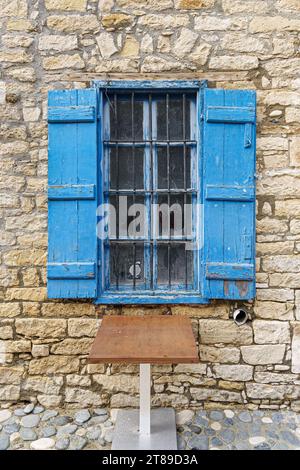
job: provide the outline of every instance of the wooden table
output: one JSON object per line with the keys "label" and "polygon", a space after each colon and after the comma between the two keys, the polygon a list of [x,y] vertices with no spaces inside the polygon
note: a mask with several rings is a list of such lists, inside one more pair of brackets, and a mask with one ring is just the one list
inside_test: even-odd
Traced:
{"label": "wooden table", "polygon": [[107,316],[103,320],[96,336],[88,359],[88,363],[140,363],[140,409],[138,414],[135,410],[121,410],[118,414],[112,448],[121,450],[132,449],[157,449],[168,450],[177,448],[176,439],[175,413],[173,409],[158,409],[151,411],[151,375],[150,364],[197,363],[199,360],[195,341],[191,326],[190,320],[184,317],[170,316],[149,316],[141,317]]}

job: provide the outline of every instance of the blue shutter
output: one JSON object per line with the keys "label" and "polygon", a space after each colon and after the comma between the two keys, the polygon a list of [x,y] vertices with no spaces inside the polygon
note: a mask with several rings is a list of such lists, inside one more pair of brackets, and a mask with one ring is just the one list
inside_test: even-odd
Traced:
{"label": "blue shutter", "polygon": [[256,96],[255,91],[210,89],[206,89],[204,93],[203,134],[203,192],[204,214],[203,228],[204,238],[204,296],[208,298],[231,299],[250,299],[255,297],[255,136]]}
{"label": "blue shutter", "polygon": [[97,275],[97,248],[96,225],[97,193],[96,189],[97,173],[97,97],[95,89],[84,89],[80,90],[58,90],[49,92],[48,105],[49,138],[48,199],[48,228],[48,298],[92,298],[96,297]]}

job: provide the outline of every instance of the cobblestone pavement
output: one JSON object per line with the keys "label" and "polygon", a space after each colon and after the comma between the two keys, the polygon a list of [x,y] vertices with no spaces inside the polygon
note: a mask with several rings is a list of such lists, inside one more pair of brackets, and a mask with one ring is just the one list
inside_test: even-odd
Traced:
{"label": "cobblestone pavement", "polygon": [[[184,449],[215,450],[220,449],[243,450],[269,450],[300,449],[300,414],[289,411],[258,411],[237,410],[233,411],[228,409],[223,411],[198,411],[184,410],[177,413],[178,449]],[[77,410],[46,410],[40,405],[29,404],[18,408],[0,409],[0,450],[13,449],[33,449],[37,450],[56,449],[66,450],[97,449],[109,449],[113,436],[114,424],[117,410],[108,411],[100,408]]]}

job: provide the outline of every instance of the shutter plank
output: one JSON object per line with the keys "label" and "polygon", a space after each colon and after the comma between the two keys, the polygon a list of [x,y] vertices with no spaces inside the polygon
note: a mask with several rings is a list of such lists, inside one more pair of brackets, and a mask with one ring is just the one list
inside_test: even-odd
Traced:
{"label": "shutter plank", "polygon": [[[72,122],[62,121],[49,121],[49,217],[48,284],[48,298],[95,298],[97,281],[96,276],[89,276],[81,269],[77,269],[77,275],[67,276],[65,271],[62,267],[58,270],[59,265],[85,266],[95,264],[97,260],[96,215],[97,201],[95,195],[97,172],[97,121],[82,121],[81,113],[77,120],[74,113]],[[49,92],[49,108],[65,108],[77,111],[83,106],[85,108],[96,107],[96,89],[86,90],[63,90]],[[53,269],[56,264],[56,277],[53,279]]]}
{"label": "shutter plank", "polygon": [[95,279],[95,263],[48,263],[48,279],[55,279],[59,280],[64,279]]}
{"label": "shutter plank", "polygon": [[75,199],[95,199],[95,185],[59,185],[55,186],[48,186],[48,199],[53,200],[59,200],[66,199],[70,200]]}
{"label": "shutter plank", "polygon": [[[253,125],[253,109],[255,119],[255,93],[251,91],[237,90],[209,90],[205,90],[205,111],[208,117],[208,108],[222,110],[204,122],[204,214],[204,246],[205,280],[204,295],[210,298],[237,299],[249,299],[254,297],[255,293],[254,247],[255,207],[255,186],[254,182],[255,164],[255,125]],[[247,134],[247,142],[244,141]]]}
{"label": "shutter plank", "polygon": [[48,109],[48,123],[65,123],[88,122],[95,122],[95,106],[50,106]]}
{"label": "shutter plank", "polygon": [[245,186],[239,187],[241,186],[221,186],[207,185],[206,190],[206,200],[218,200],[220,201],[224,200],[239,201],[253,201],[255,196],[254,186],[249,187]]}
{"label": "shutter plank", "polygon": [[209,279],[234,280],[252,280],[254,275],[254,267],[252,264],[248,264],[236,263],[238,264],[230,263],[207,263],[206,268],[206,277]]}
{"label": "shutter plank", "polygon": [[224,123],[255,123],[255,108],[248,106],[243,107],[240,105],[234,106],[236,107],[230,106],[217,106],[219,107],[208,106],[207,109],[206,118],[207,122]]}

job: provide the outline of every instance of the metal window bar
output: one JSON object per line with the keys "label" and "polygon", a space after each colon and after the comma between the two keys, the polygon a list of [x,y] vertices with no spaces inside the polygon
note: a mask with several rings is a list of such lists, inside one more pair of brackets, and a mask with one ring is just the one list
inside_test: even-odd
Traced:
{"label": "metal window bar", "polygon": [[[184,189],[184,212],[183,216],[185,222],[186,201],[186,189],[187,185],[186,176],[186,146],[184,142],[183,150],[184,154],[183,155],[183,167]],[[183,124],[183,139],[186,139],[186,97],[185,93],[183,93],[182,98],[182,102]],[[187,257],[187,251],[185,248],[185,282],[186,290],[188,286]],[[184,222],[184,233],[186,236],[186,227]]]}
{"label": "metal window bar", "polygon": [[[115,134],[118,141],[118,100],[116,92],[114,95],[114,114]],[[116,163],[117,169],[116,184],[117,194],[119,190],[119,160],[118,143],[116,143]],[[116,219],[116,233],[118,237],[119,235],[119,199],[117,196],[116,201],[116,207],[117,207],[116,211],[117,215]],[[119,270],[117,266],[116,273],[116,289],[119,290]],[[116,258],[118,261],[119,255],[119,247],[117,244],[116,249]]]}
{"label": "metal window bar", "polygon": [[[147,134],[148,139],[140,141],[135,140],[135,95],[133,91],[131,94],[131,125],[132,141],[119,140],[118,131],[118,93],[113,93],[114,111],[115,140],[105,140],[103,144],[107,147],[114,147],[116,152],[116,189],[105,190],[104,193],[108,198],[113,195],[117,196],[116,206],[117,214],[119,214],[119,195],[124,194],[133,195],[133,202],[136,203],[136,194],[142,194],[146,197],[150,197],[150,207],[157,199],[157,193],[166,193],[166,189],[158,189],[154,183],[155,179],[154,170],[158,166],[154,162],[156,147],[161,145],[166,147],[167,153],[167,193],[168,207],[170,207],[170,194],[183,194],[184,200],[184,213],[185,215],[187,195],[190,194],[194,198],[197,193],[197,189],[187,189],[187,148],[196,146],[198,142],[187,135],[186,114],[187,110],[186,105],[186,93],[181,93],[182,101],[182,113],[183,117],[182,130],[182,140],[170,142],[170,97],[169,93],[165,93],[166,117],[166,140],[155,140],[152,127],[152,106],[153,104],[151,92],[147,97],[149,108],[149,135]],[[168,285],[170,290],[172,283],[171,250],[172,242],[181,243],[185,243],[192,240],[193,237],[187,237],[185,223],[184,226],[184,232],[180,239],[171,234],[171,227],[170,214],[169,212],[168,223],[168,240],[161,239],[158,235],[158,239],[152,239],[151,234],[152,234],[151,225],[153,222],[150,217],[150,229],[148,232],[148,238],[138,238],[138,241],[145,241],[145,250],[150,250],[150,265],[152,263],[152,268],[149,273],[151,277],[150,284],[151,290],[156,287],[154,281],[154,260],[157,249],[157,240],[162,243],[166,243],[168,250]],[[149,145],[150,151],[150,160],[146,165],[150,164],[150,188],[144,186],[144,190],[136,190],[136,160],[135,147],[139,145],[144,146]],[[119,145],[125,145],[131,146],[133,166],[133,186],[132,190],[124,190],[120,189]],[[171,188],[170,171],[170,146],[183,146],[183,189]],[[120,239],[119,228],[119,218],[117,215],[117,240],[111,239],[116,245],[115,255],[118,260],[119,254],[119,244],[133,242],[133,290],[136,290],[136,242],[129,238],[124,239]],[[185,286],[188,290],[188,261],[187,250],[185,250]],[[116,289],[119,290],[119,269],[116,269]],[[144,164],[144,173],[146,168]]]}
{"label": "metal window bar", "polygon": [[[152,144],[154,140],[137,140],[133,141],[123,140],[104,140],[103,142],[105,145],[114,146],[117,144],[120,146],[124,145],[125,146],[133,146],[131,145],[140,146],[144,146],[147,144]],[[184,139],[182,140],[177,140],[179,141],[173,140],[168,142],[167,140],[155,140],[155,145],[160,146],[176,146],[191,145],[196,145],[197,141],[196,140],[188,139]]]}
{"label": "metal window bar", "polygon": [[[133,176],[133,203],[135,206],[136,198],[136,191],[135,170],[135,145],[133,145],[132,146],[132,154]],[[132,92],[131,97],[131,112],[132,134],[132,140],[133,144],[134,144],[135,140],[134,123],[134,103],[135,99],[134,92]],[[133,290],[137,289],[136,288],[136,244],[134,241],[133,246]]]}
{"label": "metal window bar", "polygon": [[[153,191],[154,191],[154,163],[153,140],[153,128],[152,121],[153,117],[152,108],[153,104],[151,92],[148,97],[149,105],[149,126],[150,148],[150,191],[151,189],[150,196],[150,224],[148,233],[148,237],[151,242],[152,232],[152,225],[154,222],[152,219],[151,207],[152,209],[156,197]],[[154,250],[156,254],[156,244],[155,249],[152,243],[150,243],[150,286],[152,291],[154,288],[154,271],[156,268],[154,252]]]}
{"label": "metal window bar", "polygon": [[[169,211],[168,218],[168,231],[169,241],[171,238],[171,230],[170,215],[171,217],[170,210],[170,149],[169,142],[170,138],[169,131],[169,93],[167,93],[166,96],[166,126],[167,148],[167,182],[168,194],[167,192],[168,204]],[[171,264],[170,253],[171,249],[170,246],[170,241],[168,244],[168,278],[168,282],[169,290],[171,287]]]}

